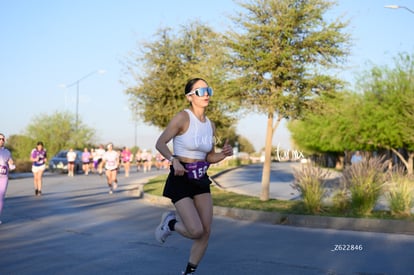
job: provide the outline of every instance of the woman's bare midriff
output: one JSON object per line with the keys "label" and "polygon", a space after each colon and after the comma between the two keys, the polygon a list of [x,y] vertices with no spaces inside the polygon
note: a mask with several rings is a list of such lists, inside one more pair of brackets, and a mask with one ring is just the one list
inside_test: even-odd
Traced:
{"label": "woman's bare midriff", "polygon": [[203,159],[193,159],[179,156],[175,157],[181,162],[186,163],[192,163],[200,161],[206,161]]}

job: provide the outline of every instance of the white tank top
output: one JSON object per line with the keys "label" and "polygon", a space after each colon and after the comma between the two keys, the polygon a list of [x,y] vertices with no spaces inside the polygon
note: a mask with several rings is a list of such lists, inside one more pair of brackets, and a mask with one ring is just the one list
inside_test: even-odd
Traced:
{"label": "white tank top", "polygon": [[103,158],[106,162],[105,163],[105,169],[109,170],[113,170],[117,168],[118,168],[118,157],[119,157],[117,152],[115,151],[106,151],[103,156]]}
{"label": "white tank top", "polygon": [[173,146],[175,155],[193,159],[205,160],[207,153],[211,151],[213,147],[213,131],[210,120],[206,116],[206,121],[202,122],[195,116],[191,110],[185,108],[185,110],[189,116],[189,126],[187,130],[184,134],[175,136],[173,139]]}

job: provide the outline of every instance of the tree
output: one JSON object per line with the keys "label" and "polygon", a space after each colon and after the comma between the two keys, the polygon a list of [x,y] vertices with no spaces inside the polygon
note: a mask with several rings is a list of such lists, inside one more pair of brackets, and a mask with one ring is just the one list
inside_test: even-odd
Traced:
{"label": "tree", "polygon": [[[223,64],[227,57],[223,45],[223,38],[207,26],[196,22],[187,26],[183,26],[177,37],[170,28],[161,29],[157,33],[157,40],[151,43],[144,43],[140,49],[140,53],[136,53],[130,57],[126,65],[127,73],[132,76],[136,84],[128,88],[126,92],[130,97],[130,105],[135,117],[143,117],[143,121],[164,129],[174,115],[188,106],[188,102],[184,95],[184,87],[189,78],[200,77],[206,79],[215,92],[208,108],[208,116],[216,125],[218,141],[222,144],[225,140],[224,132],[236,121],[229,115],[237,110],[238,106],[225,85],[227,71]],[[137,74],[137,69],[143,72]]]}
{"label": "tree", "polygon": [[36,141],[26,136],[22,135],[11,135],[8,140],[7,145],[8,147],[12,153],[14,161],[15,160],[25,160],[29,161],[30,159],[30,153],[33,148]]}
{"label": "tree", "polygon": [[[83,124],[82,121],[78,121],[78,126],[76,129],[76,122],[73,114],[66,112],[56,112],[52,115],[40,114],[34,117],[31,123],[27,126],[25,135],[36,141],[42,141],[48,151],[49,156],[56,154],[59,150],[72,148],[77,149],[81,149],[85,146],[94,142],[95,136],[95,130],[92,129]],[[34,149],[35,144],[31,145]]]}
{"label": "tree", "polygon": [[[414,58],[414,54],[410,55],[401,52],[394,60],[396,64],[394,68],[375,66],[360,78],[358,87],[363,91],[364,97],[364,107],[360,117],[360,131],[359,140],[366,148],[373,149],[381,148],[390,150],[397,155],[406,168],[409,174],[413,174],[414,152]],[[401,153],[399,149],[407,150],[408,154],[407,160]]]}
{"label": "tree", "polygon": [[[242,152],[251,153],[255,152],[254,146],[251,144],[249,140],[242,136],[238,134],[237,133],[235,127],[228,127],[230,128],[222,129],[221,131],[221,135],[228,139],[229,143],[239,147],[239,152]],[[226,141],[224,140],[219,140],[220,144]]]}
{"label": "tree", "polygon": [[272,138],[275,131],[283,118],[296,118],[301,117],[303,110],[311,107],[313,99],[325,93],[334,93],[342,84],[340,80],[326,72],[330,69],[337,69],[348,53],[348,35],[342,32],[347,24],[338,20],[328,23],[324,21],[324,13],[332,6],[333,2],[318,0],[253,0],[252,2],[239,4],[247,11],[234,18],[238,31],[230,32],[227,36],[228,45],[232,52],[233,83],[232,87],[239,86],[238,94],[242,98],[241,102],[246,109],[267,114],[267,129],[265,145],[265,162],[263,167],[261,200],[269,200],[270,173]]}
{"label": "tree", "polygon": [[316,107],[305,111],[303,117],[299,120],[293,120],[288,123],[288,128],[291,132],[291,136],[297,146],[308,154],[312,154],[327,153],[331,156],[335,156],[336,160],[336,168],[343,168],[344,152],[353,149],[362,149],[362,146],[357,137],[359,130],[359,118],[358,113],[362,107],[362,102],[361,95],[355,93],[343,92],[327,97],[323,96],[314,101]]}
{"label": "tree", "polygon": [[250,154],[255,152],[255,149],[252,143],[246,138],[242,136],[239,136],[238,140],[240,152],[245,152]]}
{"label": "tree", "polygon": [[[400,54],[395,59],[395,68],[374,66],[360,76],[357,87],[358,92],[339,94],[335,97],[321,99],[318,110],[314,109],[306,114],[301,120],[289,123],[289,128],[296,143],[302,148],[316,152],[339,152],[347,150],[362,150],[371,151],[384,149],[389,150],[396,154],[407,170],[408,174],[413,174],[414,150],[414,55]],[[407,158],[401,153],[401,149],[408,152]]]}
{"label": "tree", "polygon": [[320,107],[310,109],[304,112],[303,117],[299,120],[293,120],[288,123],[288,127],[294,141],[302,150],[306,150],[310,152],[336,152],[341,153],[350,148],[357,148],[361,146],[356,136],[359,128],[359,121],[358,112],[362,109],[361,96],[353,93],[342,92],[333,97],[322,97],[314,102]]}

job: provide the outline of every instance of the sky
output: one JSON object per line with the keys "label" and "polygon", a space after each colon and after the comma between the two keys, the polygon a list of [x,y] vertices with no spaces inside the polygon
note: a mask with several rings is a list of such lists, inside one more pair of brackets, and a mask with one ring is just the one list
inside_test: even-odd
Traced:
{"label": "sky", "polygon": [[[24,133],[27,126],[42,114],[51,115],[57,111],[69,111],[75,115],[77,105],[79,118],[90,127],[96,129],[98,143],[112,142],[117,146],[136,146],[154,151],[155,142],[162,130],[139,121],[135,124],[128,106],[128,98],[124,92],[127,86],[120,81],[126,79],[124,63],[132,51],[136,50],[140,43],[151,41],[159,29],[169,27],[176,29],[197,19],[219,32],[226,32],[231,24],[230,16],[240,9],[239,5],[231,0],[192,1],[188,0],[157,0],[147,1],[125,0],[13,0],[0,0],[0,104],[1,108],[0,131],[7,136]],[[339,0],[338,5],[328,13],[334,17],[341,16],[350,21],[347,31],[351,34],[353,45],[347,68],[340,76],[352,84],[358,74],[370,68],[372,64],[392,66],[394,58],[400,53],[414,53],[414,37],[411,32],[414,21],[414,14],[405,9],[386,9],[385,5],[394,4],[414,9],[414,1],[390,0]],[[266,116],[250,113],[241,118],[237,125],[237,132],[248,139],[258,151],[265,146]],[[293,150],[285,120],[276,131],[273,140],[273,145]],[[67,87],[79,80],[79,105],[76,104],[77,86]],[[98,70],[106,70],[103,75]]]}

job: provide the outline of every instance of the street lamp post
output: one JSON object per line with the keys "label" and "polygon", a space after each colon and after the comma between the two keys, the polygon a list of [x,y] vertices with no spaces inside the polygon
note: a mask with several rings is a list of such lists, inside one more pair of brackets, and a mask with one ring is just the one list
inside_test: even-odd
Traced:
{"label": "street lamp post", "polygon": [[398,9],[400,8],[405,9],[414,14],[414,11],[408,8],[408,7],[396,5],[387,5],[383,7],[393,9]]}
{"label": "street lamp post", "polygon": [[75,85],[76,85],[76,122],[75,126],[76,128],[75,130],[77,133],[78,129],[79,113],[79,86],[80,82],[89,77],[97,73],[102,74],[106,72],[105,70],[96,70],[91,72],[79,79],[72,83],[68,85],[62,85],[66,88],[69,88]]}

